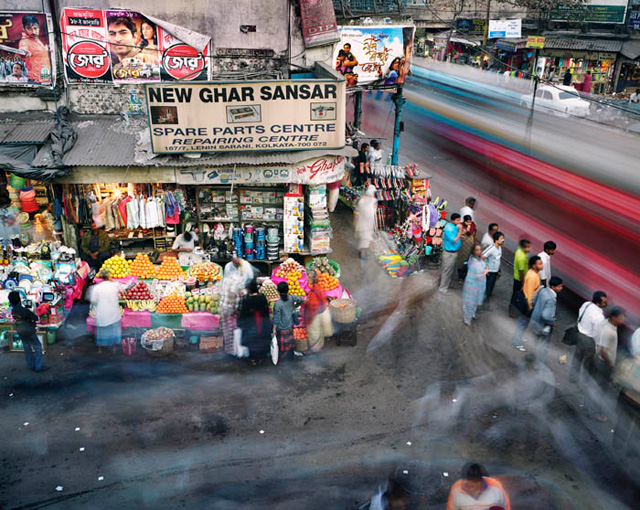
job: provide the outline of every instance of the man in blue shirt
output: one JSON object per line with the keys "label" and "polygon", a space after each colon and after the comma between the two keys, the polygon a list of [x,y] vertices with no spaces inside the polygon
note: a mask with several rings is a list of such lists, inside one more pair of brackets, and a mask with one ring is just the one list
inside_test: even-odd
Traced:
{"label": "man in blue shirt", "polygon": [[453,213],[450,218],[450,222],[445,226],[443,234],[443,246],[444,250],[442,254],[441,270],[439,291],[443,293],[447,293],[456,265],[457,255],[461,245],[462,226],[460,213]]}

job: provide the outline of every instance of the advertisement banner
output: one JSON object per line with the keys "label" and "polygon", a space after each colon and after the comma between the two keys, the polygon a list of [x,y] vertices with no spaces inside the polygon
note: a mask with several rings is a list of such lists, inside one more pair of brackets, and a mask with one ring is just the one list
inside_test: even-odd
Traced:
{"label": "advertisement banner", "polygon": [[340,42],[334,50],[335,69],[345,76],[347,88],[394,88],[403,84],[410,70],[413,51],[413,45],[415,30],[415,26],[346,26],[340,27]]}
{"label": "advertisement banner", "polygon": [[561,6],[551,11],[550,19],[553,21],[580,21],[596,23],[602,23],[619,24],[624,23],[626,15],[627,5],[630,0],[587,0],[586,5],[575,8],[566,6]]}
{"label": "advertisement banner", "polygon": [[29,86],[50,85],[54,79],[55,65],[53,65],[54,54],[50,52],[50,48],[54,48],[52,34],[49,33],[50,19],[46,14],[34,12],[0,12],[0,85],[19,86]]}
{"label": "advertisement banner", "polygon": [[180,169],[177,173],[177,183],[182,185],[243,184],[277,184],[292,183],[309,185],[310,184],[324,184],[342,179],[345,172],[345,158],[341,156],[324,156],[320,158],[306,160],[295,165],[283,165],[264,167],[253,166],[249,167],[232,167],[201,169]]}
{"label": "advertisement banner", "polygon": [[345,146],[345,82],[322,80],[296,80],[288,81],[244,82],[193,84],[146,84],[146,96],[153,152],[173,154],[200,152],[339,149]]}
{"label": "advertisement banner", "polygon": [[544,47],[545,42],[546,38],[542,36],[528,36],[527,39],[526,48],[543,49]]}
{"label": "advertisement banner", "polygon": [[513,19],[511,20],[489,20],[488,38],[521,38],[522,19]]}
{"label": "advertisement banner", "polygon": [[69,8],[64,8],[61,19],[63,58],[67,80],[72,83],[130,83],[187,80],[208,80],[209,72],[208,47],[202,52],[185,44],[137,12],[132,11],[110,10],[106,11]]}
{"label": "advertisement banner", "polygon": [[306,48],[328,44],[339,41],[340,37],[338,29],[332,0],[300,0],[301,20],[303,37]]}
{"label": "advertisement banner", "polygon": [[631,0],[629,3],[629,16],[628,27],[629,29],[640,30],[640,0]]}

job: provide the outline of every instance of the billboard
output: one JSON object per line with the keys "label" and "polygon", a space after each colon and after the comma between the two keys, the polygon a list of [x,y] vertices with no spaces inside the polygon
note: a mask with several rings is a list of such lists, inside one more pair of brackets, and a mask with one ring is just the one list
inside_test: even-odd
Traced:
{"label": "billboard", "polygon": [[552,21],[581,21],[593,23],[620,24],[625,22],[627,6],[629,0],[587,0],[586,5],[576,8],[560,6],[552,10],[550,17]]}
{"label": "billboard", "polygon": [[628,28],[631,29],[640,30],[640,0],[630,0],[629,5],[629,13]]}
{"label": "billboard", "polygon": [[85,9],[64,8],[61,19],[63,58],[67,80],[72,83],[127,83],[209,79],[209,57],[208,46],[201,51],[187,45],[136,11],[110,10],[106,11]]}
{"label": "billboard", "polygon": [[383,26],[346,26],[340,27],[340,41],[334,50],[333,60],[337,71],[345,76],[347,88],[393,88],[403,84],[410,69],[413,51],[413,45],[415,30],[415,26],[402,26],[387,25]]}
{"label": "billboard", "polygon": [[522,19],[514,19],[510,20],[489,20],[488,38],[521,38],[521,33]]}
{"label": "billboard", "polygon": [[345,144],[345,82],[329,80],[294,80],[286,81],[174,84],[146,84],[146,96],[153,153],[177,154],[192,152],[207,152],[334,149],[343,148]]}
{"label": "billboard", "polygon": [[51,24],[48,15],[36,12],[0,12],[0,85],[19,86],[28,86],[51,85],[54,78],[55,68],[53,61],[54,55],[49,51],[53,46],[53,38],[49,31]]}

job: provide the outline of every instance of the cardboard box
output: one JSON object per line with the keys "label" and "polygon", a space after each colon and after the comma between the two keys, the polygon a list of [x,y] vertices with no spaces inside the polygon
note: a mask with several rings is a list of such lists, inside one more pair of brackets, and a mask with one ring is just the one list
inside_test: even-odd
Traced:
{"label": "cardboard box", "polygon": [[212,352],[223,349],[223,337],[211,336],[207,337],[203,336],[200,339],[200,351]]}

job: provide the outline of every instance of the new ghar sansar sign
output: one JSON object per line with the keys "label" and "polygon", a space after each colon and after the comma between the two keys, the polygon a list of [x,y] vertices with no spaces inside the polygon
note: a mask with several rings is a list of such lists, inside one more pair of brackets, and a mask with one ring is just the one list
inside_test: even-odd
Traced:
{"label": "new ghar sansar sign", "polygon": [[329,80],[296,80],[290,81],[170,84],[146,84],[146,96],[153,152],[174,154],[196,152],[339,149],[345,146],[345,82]]}

